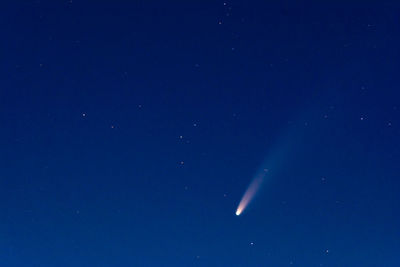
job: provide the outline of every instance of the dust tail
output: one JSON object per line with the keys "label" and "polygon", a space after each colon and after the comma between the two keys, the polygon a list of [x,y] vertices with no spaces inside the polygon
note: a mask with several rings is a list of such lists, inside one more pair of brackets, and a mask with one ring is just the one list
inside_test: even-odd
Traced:
{"label": "dust tail", "polygon": [[266,174],[266,172],[263,172],[259,174],[254,178],[245,192],[240,202],[236,211],[236,215],[239,216],[246,208],[252,200],[260,188]]}

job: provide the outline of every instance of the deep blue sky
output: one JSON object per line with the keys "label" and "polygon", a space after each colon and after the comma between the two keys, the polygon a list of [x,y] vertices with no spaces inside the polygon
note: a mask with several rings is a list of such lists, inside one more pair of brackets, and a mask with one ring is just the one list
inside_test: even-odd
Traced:
{"label": "deep blue sky", "polygon": [[[122,1],[39,1],[10,1],[1,9],[0,121],[0,266],[320,266],[400,266],[400,90],[400,3],[396,1],[355,1],[307,4],[296,1]],[[241,216],[235,216],[235,210],[245,190],[264,160],[271,171],[258,196]]]}

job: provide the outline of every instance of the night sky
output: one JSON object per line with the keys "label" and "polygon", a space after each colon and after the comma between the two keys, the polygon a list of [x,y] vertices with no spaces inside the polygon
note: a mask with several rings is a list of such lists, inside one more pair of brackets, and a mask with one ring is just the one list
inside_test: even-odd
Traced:
{"label": "night sky", "polygon": [[[325,1],[302,3],[298,1],[78,1],[38,1],[3,1],[0,13],[0,126],[0,266],[279,266],[400,266],[400,1]],[[235,215],[240,200],[256,174],[265,169],[266,173],[262,184],[253,200],[240,216]]]}

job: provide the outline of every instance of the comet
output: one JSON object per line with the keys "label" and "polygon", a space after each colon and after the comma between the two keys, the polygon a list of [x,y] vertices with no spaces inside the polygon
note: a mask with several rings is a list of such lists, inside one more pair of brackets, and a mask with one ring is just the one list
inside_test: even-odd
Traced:
{"label": "comet", "polygon": [[281,170],[285,167],[293,160],[293,156],[298,149],[298,144],[302,144],[307,132],[305,131],[306,127],[302,127],[303,131],[298,130],[299,127],[293,128],[296,124],[293,124],[292,129],[287,129],[278,142],[274,142],[269,148],[266,156],[260,165],[243,195],[235,212],[236,216],[240,216],[254,199],[260,190],[265,180],[266,183],[266,177],[268,173],[268,179],[269,179],[278,177]]}
{"label": "comet", "polygon": [[235,214],[238,216],[242,214],[242,213],[253,199],[261,186],[262,183],[264,179],[267,169],[264,169],[262,173],[261,171],[252,181],[245,192],[239,204]]}
{"label": "comet", "polygon": [[286,166],[291,159],[294,149],[301,140],[299,138],[304,136],[297,131],[288,131],[288,133],[284,135],[280,142],[275,142],[274,146],[269,148],[267,155],[261,163],[254,176],[242,197],[237,208],[235,212],[236,216],[240,216],[253,200],[260,190],[268,174],[268,179],[272,178],[277,176],[284,166]]}

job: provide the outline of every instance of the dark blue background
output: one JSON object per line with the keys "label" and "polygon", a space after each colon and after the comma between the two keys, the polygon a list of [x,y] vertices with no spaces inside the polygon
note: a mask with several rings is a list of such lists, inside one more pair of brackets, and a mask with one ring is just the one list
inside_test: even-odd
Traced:
{"label": "dark blue background", "polygon": [[[10,1],[1,9],[0,121],[0,266],[400,266],[400,163],[400,101],[399,84],[400,54],[399,1],[362,1],[303,3],[295,1],[158,1]],[[259,195],[240,217],[235,216],[235,210],[245,190],[265,159],[271,172]]]}

